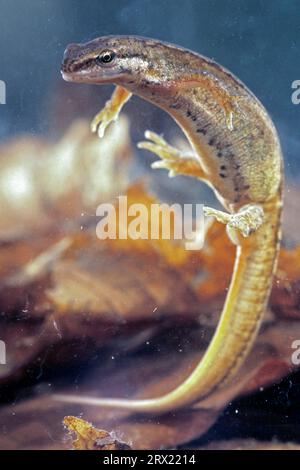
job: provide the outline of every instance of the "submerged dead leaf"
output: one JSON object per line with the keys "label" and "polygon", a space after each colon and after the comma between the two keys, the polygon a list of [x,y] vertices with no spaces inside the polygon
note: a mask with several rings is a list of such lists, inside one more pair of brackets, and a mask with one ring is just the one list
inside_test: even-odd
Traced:
{"label": "submerged dead leaf", "polygon": [[[4,212],[0,219],[0,279],[1,339],[7,343],[7,365],[0,368],[1,400],[20,397],[23,380],[37,385],[31,389],[31,397],[3,406],[0,413],[3,432],[0,438],[0,449],[69,448],[59,424],[65,415],[81,415],[109,433],[97,430],[83,420],[69,417],[65,423],[79,435],[74,448],[94,448],[96,435],[101,445],[117,445],[112,430],[136,449],[170,448],[190,441],[204,434],[213,424],[230,401],[276,382],[298,368],[292,362],[293,342],[300,338],[299,306],[300,264],[300,249],[282,250],[268,313],[257,341],[239,375],[229,384],[192,409],[177,411],[158,418],[139,416],[128,412],[55,402],[48,390],[97,396],[136,398],[159,396],[175,388],[189,375],[206,350],[218,319],[231,277],[235,250],[227,237],[223,226],[215,223],[208,230],[204,249],[200,251],[186,251],[182,242],[167,240],[98,240],[95,231],[95,203],[114,199],[122,187],[130,202],[141,203],[148,208],[158,200],[143,184],[126,184],[127,176],[134,169],[129,162],[130,148],[126,124],[122,122],[118,139],[114,137],[100,145],[90,137],[85,124],[76,124],[65,139],[57,145],[18,142],[11,148],[1,150],[7,155],[17,155],[12,167],[26,172],[27,201],[35,201],[18,221],[21,208],[13,184],[7,186],[14,196],[0,194],[4,206],[9,205],[10,217]],[[35,165],[27,168],[20,156],[22,148],[27,150],[35,164],[42,153],[46,153],[46,170],[37,177]],[[78,373],[63,382],[59,373],[75,365]],[[41,378],[48,377],[47,372],[52,372],[53,381],[41,384]],[[9,165],[6,160],[0,170],[0,180]],[[109,155],[108,168],[104,169],[100,155],[106,160]],[[63,153],[65,157],[58,172],[56,166]],[[58,192],[55,182],[59,176]]]}
{"label": "submerged dead leaf", "polygon": [[[0,440],[0,447],[28,449],[33,448],[69,448],[58,425],[65,415],[81,415],[87,420],[93,422],[98,428],[113,431],[125,441],[132,443],[133,449],[147,449],[170,448],[187,443],[204,434],[214,423],[222,411],[233,399],[266,387],[286,376],[294,367],[291,363],[291,343],[295,337],[300,337],[300,324],[282,320],[266,324],[245,364],[237,377],[225,388],[213,394],[196,408],[178,411],[162,416],[140,416],[130,412],[101,409],[101,407],[54,402],[49,394],[39,392],[37,397],[25,400],[14,406],[12,416],[11,406],[3,407],[0,413],[1,422],[6,426],[5,441]],[[77,393],[85,395],[136,398],[142,398],[158,396],[171,390],[185,379],[199,361],[208,344],[212,330],[203,339],[203,328],[194,327],[170,330],[151,340],[148,346],[141,347],[136,353],[119,357],[115,348],[114,357],[108,354],[98,354],[94,366],[85,367],[85,372],[80,381],[76,381]],[[70,379],[70,384],[59,390],[64,393],[74,393],[73,383]],[[38,435],[31,433],[33,422],[37,424]],[[49,432],[53,439],[49,441]]]}
{"label": "submerged dead leaf", "polygon": [[106,431],[95,428],[89,423],[79,418],[73,416],[69,416],[64,418],[63,422],[65,426],[66,426],[70,433],[75,433],[77,439],[72,442],[73,448],[76,450],[130,450],[130,446],[123,442],[119,441],[113,433],[109,433]]}
{"label": "submerged dead leaf", "polygon": [[291,319],[300,320],[300,246],[292,250],[281,250],[278,269],[277,270],[277,275],[271,297],[270,301],[272,309],[277,316]]}
{"label": "submerged dead leaf", "polygon": [[85,121],[75,121],[61,140],[54,144],[38,139],[24,137],[0,147],[0,200],[1,204],[0,225],[0,241],[10,243],[17,239],[25,240],[29,237],[39,237],[46,233],[61,231],[80,230],[80,225],[85,225],[95,215],[97,205],[115,196],[127,186],[129,163],[132,152],[129,137],[127,120],[124,116],[108,132],[105,139],[100,140],[90,133],[89,123]]}

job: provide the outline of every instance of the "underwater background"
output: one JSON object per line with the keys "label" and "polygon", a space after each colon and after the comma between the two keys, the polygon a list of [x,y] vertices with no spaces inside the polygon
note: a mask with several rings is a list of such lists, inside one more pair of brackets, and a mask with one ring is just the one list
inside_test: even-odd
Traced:
{"label": "underwater background", "polygon": [[[85,42],[103,35],[138,35],[159,39],[186,47],[215,60],[240,78],[262,102],[270,114],[279,133],[283,149],[288,188],[292,188],[287,211],[285,240],[286,246],[295,246],[300,240],[298,211],[300,164],[299,152],[300,136],[300,105],[292,102],[293,82],[300,79],[300,2],[296,0],[20,0],[0,0],[0,79],[6,83],[6,104],[0,105],[0,144],[4,145],[23,136],[44,139],[51,146],[46,164],[53,170],[52,153],[57,157],[66,150],[63,144],[71,145],[73,137],[83,152],[74,179],[83,184],[78,175],[84,176],[82,161],[88,152],[96,152],[97,141],[90,145],[89,129],[74,128],[68,133],[69,127],[75,119],[84,118],[87,124],[110,96],[113,86],[101,87],[63,82],[60,71],[64,50],[69,43]],[[268,441],[278,437],[282,442],[293,440],[300,443],[299,371],[291,375],[279,372],[277,377],[284,377],[279,386],[258,389],[251,395],[230,401],[215,419],[215,424],[195,441],[197,446],[205,446],[213,441],[248,438]],[[73,349],[66,356],[71,365],[64,377],[64,371],[54,375],[51,364],[47,372],[48,353],[57,356],[47,342],[37,368],[29,368],[19,385],[19,376],[0,389],[0,397],[9,405],[3,412],[3,426],[0,430],[0,448],[7,447],[6,434],[11,424],[13,440],[15,435],[15,426],[23,426],[23,422],[31,419],[43,422],[44,445],[52,431],[52,412],[40,418],[34,406],[14,419],[10,409],[29,396],[40,397],[54,389],[56,378],[58,385],[70,376],[69,382],[72,394],[80,390],[80,381],[88,369],[98,363],[102,353],[93,350],[86,364],[72,364]],[[149,155],[142,159],[135,149],[135,143],[142,139],[146,128],[165,134],[168,141],[182,133],[171,118],[162,111],[134,96],[123,111],[130,119],[121,125],[121,153],[125,160],[129,152],[136,157],[135,175],[152,174]],[[195,181],[179,178],[170,181],[165,172],[156,172],[151,183],[156,193],[169,200],[215,202],[212,192]],[[163,340],[152,348],[147,345],[143,354],[152,363],[151,352],[155,361],[160,347],[169,354],[175,344],[181,346],[178,328],[174,328],[169,346],[169,333],[163,330]],[[70,213],[65,218],[64,209],[69,210],[69,199],[61,199],[51,214],[63,226],[64,218],[71,220],[79,206],[76,194],[70,205]],[[299,281],[295,274],[295,297],[293,291],[287,301],[288,321],[299,320]],[[123,336],[112,345],[121,351],[119,364],[126,369],[127,353]],[[32,313],[26,302],[25,308],[16,320],[26,333],[27,312]],[[70,331],[69,347],[82,329],[81,323],[72,330],[73,326],[68,324]],[[187,336],[186,349],[196,344],[192,327],[188,337],[183,327],[182,337]],[[120,378],[123,388],[132,391],[134,381],[125,377]],[[112,178],[118,192],[122,183],[118,170]],[[40,149],[34,149],[34,168],[38,167]],[[55,418],[56,433],[61,427],[60,410]],[[88,134],[78,143],[75,136],[81,132]],[[18,159],[23,150],[21,142],[16,146]],[[5,316],[5,309],[0,305],[0,322]],[[124,392],[118,382],[112,379],[115,388]],[[25,427],[19,442],[30,433]],[[29,442],[28,447],[39,447],[39,442]],[[0,199],[0,205],[3,218],[5,204]],[[46,186],[47,175],[43,174],[42,186]],[[128,143],[128,125],[133,145]],[[32,334],[29,327],[28,337],[37,337],[39,333]],[[60,436],[53,443],[54,448],[62,440]],[[216,302],[216,314],[220,311],[218,298]],[[33,325],[39,324],[33,312]],[[116,272],[127,271],[117,265]],[[136,277],[142,279],[146,268]],[[110,359],[118,358],[118,353],[114,352]],[[94,216],[94,205],[88,208]],[[66,177],[62,186],[72,179]],[[81,217],[77,227],[82,230]],[[270,346],[271,359],[274,352]],[[108,360],[107,370],[112,366]],[[188,418],[185,425],[190,428]],[[111,263],[108,255],[107,266]]]}
{"label": "underwater background", "polygon": [[0,79],[5,81],[7,86],[7,105],[0,108],[0,139],[23,132],[50,134],[57,130],[46,109],[53,93],[61,85],[60,65],[64,49],[69,42],[84,42],[101,35],[118,34],[132,34],[162,39],[194,50],[215,60],[230,70],[246,84],[263,103],[271,114],[280,134],[285,155],[287,173],[294,176],[299,173],[299,141],[300,105],[294,105],[291,100],[292,82],[299,79],[300,61],[300,6],[297,0],[150,0],[50,0],[0,0]]}

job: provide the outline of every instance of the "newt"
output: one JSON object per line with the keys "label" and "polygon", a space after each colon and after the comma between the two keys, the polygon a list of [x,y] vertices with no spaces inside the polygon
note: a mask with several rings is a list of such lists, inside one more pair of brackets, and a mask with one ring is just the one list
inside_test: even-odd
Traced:
{"label": "newt", "polygon": [[174,390],[160,397],[138,400],[100,398],[59,395],[58,399],[76,403],[82,403],[157,415],[192,406],[211,394],[234,377],[246,358],[256,338],[269,297],[277,261],[281,237],[281,226],[283,175],[283,158],[279,138],[272,120],[262,104],[247,87],[230,72],[212,60],[184,48],[157,40],[131,36],[105,36],[81,45],[71,44],[66,48],[62,68],[63,79],[71,82],[95,84],[115,84],[116,88],[111,99],[92,122],[92,130],[103,136],[106,128],[118,115],[123,106],[130,98],[132,94],[137,95],[167,112],[181,128],[192,147],[190,156],[168,144],[164,138],[153,132],[145,131],[146,140],[138,144],[139,148],[147,149],[157,155],[160,159],[151,166],[169,170],[170,177],[179,174],[197,178],[210,186],[225,209],[221,211],[205,207],[205,214],[226,225],[227,233],[236,247],[236,259],[229,289],[216,331],[202,359],[187,379]]}

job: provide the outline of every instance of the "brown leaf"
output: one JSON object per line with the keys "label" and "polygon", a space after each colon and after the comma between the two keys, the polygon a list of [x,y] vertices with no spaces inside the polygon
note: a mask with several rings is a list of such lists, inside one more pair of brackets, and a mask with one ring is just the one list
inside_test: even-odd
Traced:
{"label": "brown leaf", "polygon": [[[25,378],[34,382],[48,366],[52,371],[79,363],[86,373],[77,380],[75,390],[72,380],[64,388],[63,392],[112,397],[155,397],[172,390],[188,376],[205,352],[217,321],[231,276],[235,250],[227,238],[223,226],[214,223],[209,230],[204,250],[197,252],[188,252],[181,243],[170,240],[97,240],[95,233],[95,220],[89,215],[95,204],[114,196],[125,185],[119,167],[128,153],[127,129],[121,140],[111,139],[107,144],[107,151],[111,159],[108,171],[93,172],[95,160],[100,164],[99,141],[90,139],[85,124],[77,124],[57,146],[28,141],[16,143],[2,152],[16,156],[16,161],[4,162],[0,174],[3,178],[6,170],[20,177],[20,170],[26,170],[25,186],[28,191],[28,210],[21,214],[16,190],[12,184],[8,192],[0,196],[10,210],[10,217],[5,212],[0,219],[0,235],[3,242],[0,247],[1,311],[6,313],[1,319],[1,337],[8,345],[8,365],[1,368],[1,391],[15,383],[15,397],[22,388],[18,379]],[[143,417],[127,412],[53,402],[46,384],[37,386],[36,396],[2,408],[0,418],[4,430],[0,438],[0,447],[20,449],[39,448],[68,448],[59,424],[65,415],[84,413],[84,417],[104,429],[113,430],[136,449],[169,448],[188,442],[204,434],[233,399],[256,391],[278,381],[296,368],[291,359],[293,341],[300,338],[299,308],[300,252],[297,248],[290,251],[282,250],[268,314],[257,341],[239,375],[229,384],[192,409],[175,412],[161,417]],[[140,184],[133,184],[125,190],[130,202],[141,202],[148,207],[157,200]],[[35,174],[36,162],[41,153],[47,154],[44,172]],[[56,166],[65,152],[62,173],[58,192]],[[26,167],[20,153],[25,149],[31,156],[32,167]],[[97,367],[87,367],[87,361],[96,357]],[[85,154],[93,160],[92,166],[87,160],[81,161]],[[97,432],[87,425],[85,432]],[[85,211],[84,224],[81,215],[82,207]],[[68,167],[68,149],[72,166]]]}
{"label": "brown leaf", "polygon": [[61,140],[54,144],[39,139],[27,138],[18,139],[0,147],[0,199],[1,203],[0,226],[0,240],[7,242],[34,236],[56,232],[59,225],[61,231],[70,231],[74,225],[83,225],[93,218],[98,204],[115,196],[127,186],[130,157],[132,154],[129,139],[127,118],[122,117],[117,124],[111,127],[103,140],[90,133],[89,123],[85,121],[75,121]]}
{"label": "brown leaf", "polygon": [[[6,425],[5,443],[0,439],[1,448],[10,442],[10,448],[65,448],[64,434],[56,426],[65,415],[83,414],[84,418],[102,429],[112,430],[125,441],[132,443],[133,449],[148,449],[169,448],[189,442],[205,433],[212,425],[226,405],[238,396],[251,393],[259,388],[268,386],[288,374],[293,368],[291,361],[291,342],[300,335],[300,324],[278,320],[265,326],[255,346],[238,376],[225,388],[213,394],[196,408],[174,412],[161,417],[139,416],[126,411],[107,410],[92,406],[52,402],[51,395],[43,394],[39,397],[23,401],[12,408],[15,416],[11,417],[11,406],[4,407],[0,413],[0,421]],[[196,365],[208,344],[209,337],[203,339],[203,329],[194,327],[179,331],[167,332],[137,353],[123,358],[114,358],[106,356],[99,357],[98,365],[90,368],[78,385],[78,393],[99,396],[137,398],[158,396],[169,391],[181,383]],[[32,423],[38,423],[39,437],[33,438]],[[62,392],[73,393],[73,385],[71,384]],[[49,434],[56,437],[54,444],[49,438]]]}
{"label": "brown leaf", "polygon": [[[42,231],[38,236],[0,247],[2,274],[0,307],[5,314],[2,322],[1,337],[8,344],[12,344],[7,367],[1,370],[0,383],[19,379],[26,371],[27,364],[37,368],[47,350],[46,366],[61,356],[61,351],[66,355],[63,361],[60,357],[59,364],[66,363],[73,356],[84,361],[101,346],[105,346],[114,338],[128,338],[127,347],[131,349],[139,344],[138,334],[146,332],[140,337],[144,340],[151,337],[158,328],[162,330],[172,323],[187,324],[199,316],[198,295],[193,282],[195,264],[183,246],[168,240],[123,240],[97,240],[94,227],[77,233],[74,226],[64,230],[63,237],[61,231],[53,230],[50,236]],[[127,189],[128,203],[135,202],[143,203],[147,207],[157,200],[149,195],[141,184],[134,184]],[[72,348],[69,355],[65,346],[69,344]],[[16,311],[18,323],[14,323]],[[12,341],[16,336],[18,341]]]}
{"label": "brown leaf", "polygon": [[107,431],[101,430],[94,428],[91,424],[87,422],[82,419],[72,416],[64,417],[63,423],[68,429],[70,433],[75,433],[77,439],[72,442],[73,448],[76,450],[130,450],[130,446],[123,442],[119,441],[113,433],[108,433]]}

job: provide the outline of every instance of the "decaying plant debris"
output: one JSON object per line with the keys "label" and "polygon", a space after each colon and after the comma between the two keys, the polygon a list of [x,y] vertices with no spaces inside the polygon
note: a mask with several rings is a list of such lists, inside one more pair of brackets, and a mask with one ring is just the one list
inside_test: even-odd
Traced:
{"label": "decaying plant debris", "polygon": [[[96,222],[95,209],[102,201],[114,201],[121,192],[132,201],[148,205],[157,199],[151,190],[151,178],[155,178],[155,173],[145,181],[132,181],[136,171],[127,123],[124,117],[101,142],[90,134],[87,122],[76,122],[60,142],[54,145],[37,140],[17,140],[0,149],[0,199],[1,203],[0,238],[1,339],[7,343],[7,365],[0,368],[0,392],[3,405],[0,411],[0,449],[53,449],[71,447],[61,424],[65,416],[79,415],[99,428],[115,433],[123,441],[132,443],[133,449],[171,447],[184,444],[203,435],[213,424],[227,405],[235,398],[255,392],[277,382],[297,368],[291,361],[293,340],[300,339],[299,287],[300,283],[300,248],[282,250],[269,308],[257,342],[241,371],[233,382],[204,401],[198,407],[160,417],[144,418],[125,412],[56,402],[51,399],[54,392],[81,393],[97,396],[151,397],[158,396],[174,388],[188,376],[203,354],[213,333],[226,293],[231,274],[235,251],[225,234],[224,227],[215,223],[208,228],[205,247],[200,251],[188,251],[176,240],[97,240],[95,230]],[[73,424],[65,420],[69,427],[83,424],[74,418]]]}
{"label": "decaying plant debris", "polygon": [[112,433],[109,433],[103,430],[96,429],[89,423],[79,418],[70,416],[64,418],[64,424],[70,432],[76,435],[76,439],[72,443],[74,449],[77,450],[130,450],[130,446],[127,444],[118,440],[116,436]]}

